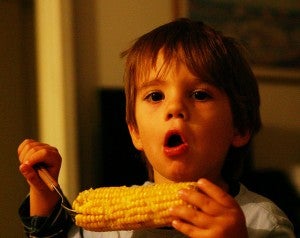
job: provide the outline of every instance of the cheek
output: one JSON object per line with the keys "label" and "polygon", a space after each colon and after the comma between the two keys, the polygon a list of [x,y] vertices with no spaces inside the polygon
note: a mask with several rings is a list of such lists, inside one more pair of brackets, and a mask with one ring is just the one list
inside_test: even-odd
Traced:
{"label": "cheek", "polygon": [[143,121],[145,122],[139,124],[139,133],[141,141],[144,147],[144,148],[150,145],[155,141],[158,136],[158,132],[156,130],[157,127],[153,127],[151,124],[151,122],[147,123],[147,121]]}
{"label": "cheek", "polygon": [[205,127],[207,139],[210,138],[210,142],[226,144],[231,144],[234,134],[235,130],[234,129],[232,117],[230,108],[226,105],[222,108],[221,106],[220,110],[215,111],[215,112],[208,115],[207,116],[205,120],[205,124],[202,125],[204,129]]}
{"label": "cheek", "polygon": [[142,145],[143,145],[143,150],[145,150],[145,148],[149,142],[153,141],[155,134],[152,128],[153,128],[151,124],[152,123],[147,116],[144,116],[143,114],[140,114],[136,115],[136,120],[139,133],[139,137]]}
{"label": "cheek", "polygon": [[137,102],[136,107],[136,111],[135,116],[137,124],[138,127],[141,134],[148,133],[149,130],[151,132],[152,129],[156,127],[157,119],[158,118],[157,111],[153,110],[153,108],[149,107],[146,106],[142,103]]}
{"label": "cheek", "polygon": [[230,121],[223,121],[220,123],[219,123],[218,127],[216,127],[217,130],[215,134],[216,134],[217,138],[215,139],[219,141],[218,143],[223,144],[223,146],[226,150],[227,149],[231,146],[233,142],[234,136],[235,131],[233,127],[232,121],[228,120]]}

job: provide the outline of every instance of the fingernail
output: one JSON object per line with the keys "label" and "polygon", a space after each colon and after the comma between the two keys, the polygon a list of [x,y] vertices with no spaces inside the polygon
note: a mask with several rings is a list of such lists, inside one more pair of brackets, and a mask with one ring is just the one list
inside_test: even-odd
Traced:
{"label": "fingernail", "polygon": [[178,191],[179,196],[184,196],[182,197],[187,196],[188,193],[187,192],[185,189],[182,189]]}
{"label": "fingernail", "polygon": [[172,226],[175,228],[178,226],[179,222],[178,220],[173,220],[172,222]]}
{"label": "fingernail", "polygon": [[19,167],[19,169],[21,173],[25,173],[26,171],[26,169],[27,165],[23,163],[23,165],[22,163]]}
{"label": "fingernail", "polygon": [[204,180],[201,178],[196,182],[200,185],[204,183]]}

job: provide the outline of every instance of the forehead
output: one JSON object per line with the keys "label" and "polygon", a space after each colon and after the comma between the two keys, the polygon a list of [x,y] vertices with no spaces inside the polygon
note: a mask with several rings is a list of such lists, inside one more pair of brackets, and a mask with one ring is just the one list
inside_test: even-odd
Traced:
{"label": "forehead", "polygon": [[218,83],[210,74],[201,60],[199,61],[192,60],[180,47],[176,49],[178,50],[168,51],[164,50],[164,48],[160,49],[156,55],[153,54],[152,57],[143,57],[144,59],[140,63],[136,69],[136,76],[134,79],[134,87],[137,89],[141,88],[149,82],[157,79],[162,80],[166,79],[167,75],[171,70],[173,74],[177,74],[182,67],[182,66],[186,68],[188,72],[200,81],[216,86],[217,88],[221,88]]}
{"label": "forehead", "polygon": [[137,76],[135,80],[136,85],[138,86],[150,80],[157,78],[163,79],[164,75],[168,73],[170,69],[176,69],[179,64],[183,64],[187,66],[185,60],[184,62],[182,52],[175,51],[170,54],[171,53],[166,53],[162,48],[157,54],[156,56],[149,57],[145,57],[144,60],[137,69]]}

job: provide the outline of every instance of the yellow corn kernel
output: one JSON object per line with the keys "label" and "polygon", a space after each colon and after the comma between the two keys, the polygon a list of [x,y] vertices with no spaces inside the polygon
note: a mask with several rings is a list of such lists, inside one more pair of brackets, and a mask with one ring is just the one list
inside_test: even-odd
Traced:
{"label": "yellow corn kernel", "polygon": [[178,190],[186,188],[196,188],[196,182],[180,182],[182,183],[160,184],[153,184],[142,186],[138,186],[128,187],[124,186],[120,187],[108,187],[85,190],[79,194],[73,203],[73,208],[78,213],[75,218],[76,225],[82,227],[87,230],[96,231],[129,230],[167,226],[170,226],[173,219],[169,212],[170,207],[178,205],[185,204],[178,196]]}

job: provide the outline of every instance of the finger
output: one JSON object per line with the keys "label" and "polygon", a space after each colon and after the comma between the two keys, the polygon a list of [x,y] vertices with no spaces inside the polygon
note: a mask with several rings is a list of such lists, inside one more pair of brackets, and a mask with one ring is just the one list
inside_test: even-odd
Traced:
{"label": "finger", "polygon": [[25,145],[33,141],[32,139],[26,139],[22,141],[23,142],[19,144],[21,145],[19,145],[17,150],[19,155],[23,149]]}
{"label": "finger", "polygon": [[19,157],[20,157],[20,162],[23,163],[27,163],[27,164],[32,166],[37,163],[43,162],[47,163],[47,160],[49,163],[52,157],[57,157],[59,162],[60,160],[60,156],[56,148],[52,147],[47,144],[31,141],[23,145],[22,149],[21,149]]}
{"label": "finger", "polygon": [[26,148],[30,148],[34,146],[35,145],[39,144],[42,145],[46,145],[46,144],[36,141],[32,139],[25,139],[18,147],[17,152],[18,150],[18,154],[20,154],[21,151],[26,150]]}
{"label": "finger", "polygon": [[18,153],[21,164],[22,163],[25,161],[26,155],[28,156],[35,151],[39,149],[37,148],[43,146],[49,146],[46,144],[35,141],[31,139],[27,139],[23,141],[18,148]]}
{"label": "finger", "polygon": [[198,191],[191,189],[184,189],[179,191],[180,198],[189,204],[208,215],[213,216],[220,214],[220,211],[224,211],[224,207],[219,204],[219,203],[215,201],[210,197],[206,194],[200,191]]}
{"label": "finger", "polygon": [[176,217],[185,222],[204,229],[208,228],[213,222],[213,218],[203,212],[194,208],[190,206],[175,206],[177,207],[172,207],[170,210],[170,214],[175,217]]}
{"label": "finger", "polygon": [[28,164],[26,165],[34,166],[35,164],[42,163],[46,164],[47,162],[47,158],[50,157],[51,157],[51,151],[48,150],[43,147],[36,147],[34,148],[33,148],[29,151],[28,151],[24,157],[24,163]]}
{"label": "finger", "polygon": [[19,145],[17,150],[20,162],[21,163],[23,163],[23,160],[24,156],[22,155],[26,154],[26,151],[28,151],[24,148],[28,148],[28,144],[32,143],[33,142],[35,141],[31,139],[26,139]]}
{"label": "finger", "polygon": [[202,178],[198,180],[198,188],[203,192],[213,199],[215,201],[223,206],[228,207],[233,207],[231,206],[235,205],[235,200],[226,192],[216,185],[206,179]]}
{"label": "finger", "polygon": [[179,220],[177,219],[172,221],[172,225],[175,229],[188,236],[189,237],[200,237],[204,238],[209,236],[205,235],[207,234],[207,229],[203,229],[190,224],[185,222],[186,221]]}
{"label": "finger", "polygon": [[21,173],[25,178],[28,182],[32,181],[35,176],[37,176],[37,175],[33,168],[25,164],[21,164],[19,167],[19,169]]}
{"label": "finger", "polygon": [[25,164],[21,164],[19,168],[20,171],[27,181],[30,186],[33,187],[34,187],[40,190],[42,189],[46,189],[46,186],[40,178],[36,172],[33,168]]}

